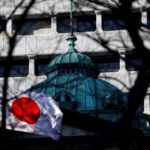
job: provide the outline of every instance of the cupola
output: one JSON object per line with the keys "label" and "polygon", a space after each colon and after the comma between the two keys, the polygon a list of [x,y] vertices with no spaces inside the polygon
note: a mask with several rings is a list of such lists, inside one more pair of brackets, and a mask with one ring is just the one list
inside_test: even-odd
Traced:
{"label": "cupola", "polygon": [[95,65],[92,61],[91,58],[86,55],[79,52],[75,47],[75,42],[77,39],[74,35],[70,35],[68,39],[67,40],[69,43],[69,48],[66,53],[63,54],[58,56],[51,61],[48,66],[48,68],[47,75],[48,75],[54,71],[62,69],[67,69],[65,70],[72,69],[76,70],[76,72],[80,71],[81,72],[83,71],[84,73],[90,69],[92,71],[90,71],[91,73],[89,74],[93,74],[95,76],[99,75],[97,73],[97,71]]}

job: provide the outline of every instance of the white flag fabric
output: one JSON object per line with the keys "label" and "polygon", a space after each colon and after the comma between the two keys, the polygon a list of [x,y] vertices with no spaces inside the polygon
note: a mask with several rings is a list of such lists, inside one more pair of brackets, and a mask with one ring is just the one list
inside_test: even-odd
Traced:
{"label": "white flag fabric", "polygon": [[61,111],[56,103],[50,96],[43,94],[38,94],[33,92],[29,92],[16,98],[8,101],[7,109],[6,111],[7,115],[6,120],[6,127],[7,129],[19,131],[33,133],[41,135],[48,136],[54,139],[54,140],[58,140],[60,136],[61,124],[62,119],[63,115]]}

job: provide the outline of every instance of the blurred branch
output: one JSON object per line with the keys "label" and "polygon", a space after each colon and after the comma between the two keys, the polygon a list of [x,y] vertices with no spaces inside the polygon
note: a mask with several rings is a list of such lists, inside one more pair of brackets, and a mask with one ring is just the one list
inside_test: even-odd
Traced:
{"label": "blurred branch", "polygon": [[12,18],[12,17],[19,7],[23,4],[24,0],[20,1],[11,13],[8,17],[7,20],[8,18],[8,20]]}
{"label": "blurred branch", "polygon": [[[20,18],[21,19],[23,20],[17,25],[16,30],[13,36],[11,37],[8,36],[9,44],[9,50],[7,56],[6,63],[4,71],[4,79],[3,94],[2,109],[2,128],[5,129],[6,123],[6,112],[5,107],[6,109],[7,94],[8,82],[8,78],[10,71],[10,65],[12,60],[12,56],[14,48],[15,47],[17,34],[21,29],[23,25],[25,20],[24,20],[26,17],[30,9],[33,5],[35,2],[35,0],[31,0],[26,8],[22,14]],[[20,3],[19,3],[18,7],[22,4]]]}

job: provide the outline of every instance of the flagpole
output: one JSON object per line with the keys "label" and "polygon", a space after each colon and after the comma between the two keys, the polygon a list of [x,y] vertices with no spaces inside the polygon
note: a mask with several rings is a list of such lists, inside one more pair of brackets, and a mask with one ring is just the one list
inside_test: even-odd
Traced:
{"label": "flagpole", "polygon": [[71,5],[70,10],[70,33],[72,37],[73,35],[73,0],[70,0],[70,4],[71,2],[70,7]]}

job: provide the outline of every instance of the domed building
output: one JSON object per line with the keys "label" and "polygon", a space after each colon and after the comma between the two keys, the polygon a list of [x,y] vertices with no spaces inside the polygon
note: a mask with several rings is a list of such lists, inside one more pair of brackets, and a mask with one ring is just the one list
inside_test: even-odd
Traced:
{"label": "domed building", "polygon": [[[130,90],[134,84],[139,70],[143,65],[141,57],[136,55],[135,46],[131,38],[125,25],[124,18],[121,14],[117,15],[121,10],[116,7],[111,7],[107,9],[105,6],[99,7],[97,2],[89,1],[75,1],[71,0],[71,6],[69,0],[57,2],[55,1],[38,1],[28,14],[21,29],[18,34],[21,39],[17,41],[12,58],[10,68],[8,92],[11,96],[25,93],[29,91],[37,93],[43,93],[52,97],[60,107],[63,113],[61,133],[60,140],[56,141],[49,137],[16,131],[1,131],[1,144],[0,149],[5,149],[5,146],[12,149],[18,150],[22,149],[45,150],[49,149],[60,150],[87,150],[104,149],[95,147],[98,146],[108,145],[107,150],[150,149],[150,107],[149,103],[150,97],[150,88],[147,90],[145,100],[143,97],[143,103],[144,111],[142,110],[138,113],[134,115],[135,110],[133,105],[129,104],[127,95],[117,88],[122,88],[123,91],[130,94]],[[22,18],[22,10],[26,4],[20,5],[22,9],[18,8],[12,15],[11,11],[16,7],[17,2],[14,1],[14,5],[10,0],[10,4],[2,5],[2,26],[1,43],[0,78],[1,87],[0,92],[3,88],[4,69],[6,64],[8,47],[7,35],[5,38],[5,31],[11,38],[17,30],[17,26],[20,25],[20,18]],[[143,26],[149,28],[150,24],[150,15],[148,5],[141,3],[142,7],[134,2],[135,9],[131,8],[133,14],[133,18],[139,30]],[[82,50],[91,54],[91,58],[84,54],[80,53],[75,47],[76,38],[73,34],[73,30],[78,33],[78,38],[82,40],[78,43]],[[64,53],[54,58],[49,64],[46,73],[47,79],[43,76],[44,66],[47,65],[47,59],[57,55],[60,51]],[[69,44],[69,48],[65,49],[61,47],[65,35],[71,31],[71,34],[68,39]],[[105,40],[108,47],[117,52],[117,56],[111,56],[106,47],[101,44],[101,37]],[[108,81],[113,82],[113,75],[117,87],[101,79],[98,73],[101,73],[101,77],[112,78]],[[141,36],[142,40],[148,45],[146,36]],[[32,84],[40,80],[44,80],[28,89]],[[99,65],[99,72],[93,61]],[[127,119],[122,124],[121,120],[123,118]],[[47,119],[39,110],[38,114],[42,114],[46,120]],[[41,120],[43,129],[46,129],[42,121]],[[38,100],[43,104],[46,104],[40,99]],[[23,108],[23,112],[30,109]],[[136,93],[134,100],[138,99]],[[131,124],[125,122],[130,120]],[[54,48],[60,47],[59,50]],[[33,106],[31,111],[34,112]],[[105,51],[108,54],[104,55]],[[140,85],[141,90],[143,85]],[[69,10],[71,7],[71,13]],[[20,126],[23,128],[26,126]],[[17,125],[16,123],[13,128]]]}
{"label": "domed building", "polygon": [[[114,86],[109,83],[98,78],[98,72],[94,64],[90,58],[86,55],[82,54],[76,49],[75,50],[75,45],[76,37],[72,35],[67,39],[69,42],[69,48],[66,53],[58,56],[51,61],[48,66],[47,76],[47,80],[44,81],[33,86],[31,89],[39,93],[43,93],[51,96],[54,100],[58,102],[61,108],[64,109],[73,111],[86,114],[106,120],[113,122],[117,121],[125,110],[128,104],[126,95],[121,91]],[[76,131],[73,133],[71,128],[65,132],[63,132],[67,130],[63,130],[62,135],[68,135],[72,136],[77,135],[86,135],[87,133]]]}

